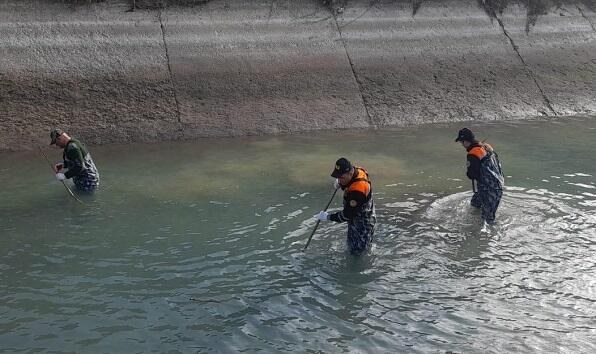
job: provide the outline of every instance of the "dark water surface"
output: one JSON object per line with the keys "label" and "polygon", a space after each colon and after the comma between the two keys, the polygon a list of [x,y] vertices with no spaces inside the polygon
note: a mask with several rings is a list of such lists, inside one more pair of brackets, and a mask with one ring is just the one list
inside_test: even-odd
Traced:
{"label": "dark water surface", "polygon": [[[596,353],[596,118],[468,124],[498,150],[508,179],[496,226],[483,230],[478,212],[470,209],[471,184],[464,175],[465,151],[453,141],[461,124],[432,125],[394,130],[313,134],[298,136],[207,140],[191,143],[95,147],[90,148],[103,177],[100,191],[81,206],[55,181],[46,162],[38,153],[0,154],[0,352],[148,353],[247,352],[408,352],[501,353],[505,352]],[[311,217],[325,205],[332,193],[329,174],[336,158],[344,155],[368,169],[372,177],[379,222],[372,252],[356,259],[345,252],[345,225],[322,223],[306,253],[300,252],[316,221]],[[57,160],[61,153],[52,149],[51,156]],[[339,208],[341,199],[338,195],[332,207]]]}

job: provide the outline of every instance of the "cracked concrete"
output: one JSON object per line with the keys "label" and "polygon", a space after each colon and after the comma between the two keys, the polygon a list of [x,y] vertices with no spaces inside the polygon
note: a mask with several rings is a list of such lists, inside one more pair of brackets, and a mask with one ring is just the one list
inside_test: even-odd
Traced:
{"label": "cracked concrete", "polygon": [[591,13],[593,15],[589,16],[586,14],[590,13],[589,10],[584,7],[585,6],[577,5],[576,7],[579,12],[584,19],[589,23],[593,31],[596,32],[596,15],[593,14],[595,13]]}
{"label": "cracked concrete", "polygon": [[13,150],[48,145],[48,129],[53,126],[63,127],[91,144],[134,141],[151,141],[161,137],[174,138],[179,137],[175,103],[163,48],[161,31],[155,13],[127,13],[128,4],[109,4],[87,7],[75,10],[56,4],[20,1],[16,3],[2,2],[0,7],[0,150]]}
{"label": "cracked concrete", "polygon": [[577,6],[562,6],[555,12],[539,17],[530,34],[525,32],[520,16],[526,10],[518,6],[512,6],[506,9],[501,17],[503,25],[518,48],[519,54],[533,74],[537,83],[552,107],[559,115],[592,114],[596,111],[596,101],[593,96],[596,91],[596,35],[589,23],[579,11]]}
{"label": "cracked concrete", "polygon": [[526,10],[512,5],[495,21],[473,2],[461,1],[410,2],[350,0],[344,12],[335,16],[317,0],[213,0],[199,7],[130,11],[130,2],[120,0],[77,7],[41,1],[0,1],[0,150],[14,150],[46,145],[48,130],[57,125],[92,144],[119,142],[191,139],[198,137],[300,132],[321,129],[365,128],[460,120],[484,120],[524,118],[545,115],[595,114],[596,52],[595,13],[581,5],[565,6],[538,18],[528,34]]}
{"label": "cracked concrete", "polygon": [[511,44],[512,48],[515,52],[526,69],[527,69],[530,76],[531,77],[543,98],[546,105],[549,109],[552,114],[556,116],[557,114],[553,108],[548,98],[544,93],[544,91],[537,80],[535,75],[531,69],[527,64],[522,56],[519,52],[519,48],[511,37],[506,30],[502,20],[499,18],[497,18],[498,23],[502,29],[505,36],[507,37]]}
{"label": "cracked concrete", "polygon": [[344,39],[342,33],[341,29],[338,23],[336,15],[334,13],[334,21],[336,25],[337,29],[349,63],[353,74],[354,79],[358,86],[359,91],[366,114],[370,127],[377,128],[377,123],[373,119],[370,114],[368,108],[370,104],[366,102],[366,98],[363,94],[363,85],[357,74],[352,60],[349,53]]}
{"label": "cracked concrete", "polygon": [[169,9],[163,13],[174,78],[181,107],[181,114],[185,137],[283,133],[321,129],[369,127],[366,112],[335,23],[328,10],[317,1],[276,1],[273,7],[269,1],[240,2],[236,1],[214,1],[203,6],[183,10]]}
{"label": "cracked concrete", "polygon": [[167,64],[168,72],[170,77],[170,81],[172,85],[172,90],[175,102],[176,102],[176,110],[178,121],[181,124],[180,109],[180,104],[177,95],[174,82],[173,77],[170,58],[167,44],[165,31],[162,19],[162,12],[160,9],[158,17],[160,24],[161,34],[162,32],[163,43]]}
{"label": "cracked concrete", "polygon": [[472,3],[456,1],[437,2],[430,6],[421,7],[414,18],[409,3],[387,3],[370,8],[368,1],[362,1],[360,6],[354,3],[343,13],[344,29],[347,45],[357,71],[365,83],[364,90],[371,114],[380,125],[407,125],[419,123],[474,119],[478,120],[509,119],[541,115],[548,110],[529,73],[519,59],[496,21],[492,21],[479,7]]}

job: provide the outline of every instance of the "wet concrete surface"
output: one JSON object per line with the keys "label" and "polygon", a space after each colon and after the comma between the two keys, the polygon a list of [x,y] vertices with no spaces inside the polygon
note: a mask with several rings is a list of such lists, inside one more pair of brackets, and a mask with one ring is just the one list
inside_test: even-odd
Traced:
{"label": "wet concrete surface", "polygon": [[590,114],[596,113],[596,16],[592,8],[581,1],[549,8],[529,23],[528,8],[512,4],[491,16],[474,1],[409,2],[393,1],[348,1],[338,14],[317,0],[283,1],[214,0],[199,6],[131,10],[130,1],[104,2],[74,6],[65,3],[27,0],[0,2],[0,150],[31,149],[48,143],[48,129],[59,126],[90,144],[191,139],[198,137],[287,133],[324,129],[367,128],[460,120],[497,120],[543,116]]}

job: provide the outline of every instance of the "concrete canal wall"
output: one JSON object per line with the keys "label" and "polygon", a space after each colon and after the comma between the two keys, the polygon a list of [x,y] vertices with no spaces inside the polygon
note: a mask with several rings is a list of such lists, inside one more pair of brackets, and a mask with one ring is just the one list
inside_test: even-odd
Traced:
{"label": "concrete canal wall", "polygon": [[0,150],[28,149],[48,144],[48,129],[59,126],[90,144],[191,139],[199,137],[286,133],[325,129],[370,128],[458,120],[496,120],[559,115],[596,114],[596,13],[585,1],[554,7],[530,22],[525,7],[512,4],[492,18],[476,1],[348,1],[339,13],[332,12],[318,0],[214,0],[199,6],[171,7],[160,9],[131,9],[130,1],[111,1],[73,5],[58,1],[0,1]]}

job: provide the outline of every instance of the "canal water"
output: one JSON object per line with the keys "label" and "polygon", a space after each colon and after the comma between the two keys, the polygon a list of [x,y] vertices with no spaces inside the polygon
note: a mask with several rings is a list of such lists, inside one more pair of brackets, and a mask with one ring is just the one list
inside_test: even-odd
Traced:
{"label": "canal water", "polygon": [[[0,353],[31,352],[123,353],[284,352],[500,353],[505,352],[596,353],[596,118],[570,118],[561,120],[427,125],[403,129],[206,140],[194,142],[90,147],[102,177],[100,191],[93,197],[80,196],[85,205],[77,203],[54,177],[41,153],[0,153]],[[372,251],[356,258],[345,251],[346,225],[322,222],[306,252],[301,251],[316,222],[313,217],[328,201],[332,193],[330,173],[337,158],[343,155],[370,172],[379,221]],[[454,139],[458,129],[466,125],[494,146],[500,156],[507,179],[496,225],[484,229],[479,212],[470,208],[471,184],[465,176],[465,151]],[[47,155],[58,162],[60,150],[46,150]],[[330,208],[336,210],[342,205],[339,194]]]}

